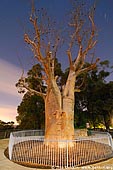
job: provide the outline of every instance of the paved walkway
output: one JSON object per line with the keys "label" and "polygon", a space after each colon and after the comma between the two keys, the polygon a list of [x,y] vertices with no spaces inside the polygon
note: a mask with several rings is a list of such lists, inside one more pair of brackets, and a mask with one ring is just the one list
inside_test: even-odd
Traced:
{"label": "paved walkway", "polygon": [[[2,139],[4,140],[0,140],[0,170],[35,170],[38,168],[30,168],[22,166],[12,162],[6,158],[4,154],[4,150],[7,148],[9,140],[7,139]],[[113,158],[111,159],[110,159],[106,161],[104,161],[100,163],[89,165],[83,167],[73,168],[76,170],[113,170]],[[67,170],[72,170],[74,169],[70,169],[70,168]],[[42,170],[44,170],[43,168]]]}

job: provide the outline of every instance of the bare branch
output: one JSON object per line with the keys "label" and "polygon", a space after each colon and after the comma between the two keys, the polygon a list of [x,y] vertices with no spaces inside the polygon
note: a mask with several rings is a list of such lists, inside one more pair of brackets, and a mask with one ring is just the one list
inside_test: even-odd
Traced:
{"label": "bare branch", "polygon": [[69,51],[68,49],[67,54],[69,59],[70,69],[74,69],[72,61],[72,57],[70,49]]}
{"label": "bare branch", "polygon": [[80,85],[78,86],[77,84],[77,89],[80,89],[83,85],[86,79],[86,76],[84,76],[82,81]]}
{"label": "bare branch", "polygon": [[[74,63],[74,67],[75,71],[79,72],[80,73],[87,70],[87,71],[91,69],[91,68],[93,69],[92,67],[94,67],[95,63],[90,68],[84,69],[86,70],[82,69],[84,67],[85,61],[86,56],[89,51],[90,50],[96,45],[97,41],[95,39],[94,41],[95,33],[95,29],[96,31],[93,19],[90,15],[89,18],[89,19],[91,23],[92,29],[88,39],[87,45],[86,46],[84,50],[83,46],[84,47],[82,40],[81,31],[83,26],[83,22],[81,21],[82,23],[81,24],[76,21],[75,22],[76,29],[75,32],[76,38],[79,46],[79,50],[78,55]],[[73,41],[73,36],[72,39]]]}
{"label": "bare branch", "polygon": [[26,42],[31,45],[33,49],[34,55],[37,59],[42,65],[44,68],[44,72],[45,70],[46,75],[48,75],[48,69],[47,64],[45,60],[40,51],[40,47],[38,46],[37,45],[34,41],[31,40],[27,34],[25,34],[24,37],[25,42]]}
{"label": "bare branch", "polygon": [[94,67],[95,69],[97,65],[97,61],[98,63],[100,59],[98,57],[95,62],[96,63],[91,64],[90,66],[83,69],[77,71],[77,75],[78,75],[82,73],[90,71],[94,69]]}
{"label": "bare branch", "polygon": [[27,85],[23,84],[23,87],[27,90],[32,94],[37,94],[35,95],[41,96],[45,101],[46,94],[43,93],[35,90],[28,87]]}
{"label": "bare branch", "polygon": [[92,30],[90,35],[90,39],[89,37],[87,45],[83,53],[83,55],[87,55],[88,51],[90,50],[96,45],[97,41],[98,40],[94,40],[95,34],[95,29],[96,31],[95,27],[94,22],[91,16],[89,16],[89,18],[91,22],[92,26]]}
{"label": "bare branch", "polygon": [[84,62],[84,57],[82,53],[82,45],[80,45],[78,55],[74,63],[74,68],[76,72],[80,67],[80,64],[83,64]]}
{"label": "bare branch", "polygon": [[60,40],[61,39],[57,36],[56,35],[55,43],[53,47],[54,56],[53,56],[55,59],[56,55],[58,48]]}
{"label": "bare branch", "polygon": [[35,94],[39,96],[41,96],[45,101],[46,94],[41,92],[40,90],[40,92],[35,90],[31,88],[26,84],[25,79],[24,77],[21,77],[19,81],[19,83],[17,83],[17,87],[21,88],[21,90],[24,88],[30,92],[31,94]]}
{"label": "bare branch", "polygon": [[26,42],[31,45],[35,54],[38,54],[36,55],[38,60],[42,62],[43,61],[43,57],[40,51],[40,47],[38,46],[37,45],[34,41],[31,40],[27,34],[25,34],[24,37],[25,42]]}

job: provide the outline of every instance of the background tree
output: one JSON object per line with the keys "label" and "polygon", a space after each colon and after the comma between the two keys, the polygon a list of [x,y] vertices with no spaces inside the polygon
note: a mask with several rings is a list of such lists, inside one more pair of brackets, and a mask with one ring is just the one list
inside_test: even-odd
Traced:
{"label": "background tree", "polygon": [[5,122],[1,120],[0,121],[0,130],[3,130],[14,129],[14,122],[13,121],[9,122]]}
{"label": "background tree", "polygon": [[[76,94],[77,101],[77,105],[76,110],[78,107],[78,111],[79,113],[77,119],[78,117],[78,124],[79,126],[84,125],[84,127],[86,122],[90,122],[90,123],[94,128],[98,127],[99,124],[103,124],[106,128],[107,129],[109,129],[109,127],[111,124],[111,118],[113,106],[113,82],[110,82],[106,81],[106,78],[113,72],[109,70],[113,69],[112,68],[109,63],[110,62],[106,60],[104,61],[99,63],[98,67],[94,70],[89,73],[87,73],[86,81],[84,83],[85,88],[81,91],[79,95]],[[82,121],[83,120],[85,121]]]}
{"label": "background tree", "polygon": [[39,96],[35,95],[29,95],[28,91],[24,96],[22,101],[20,105],[18,106],[17,110],[19,115],[16,118],[17,122],[19,123],[19,127],[17,128],[24,129],[44,129],[44,122],[45,124],[44,118],[45,120],[44,111],[44,103],[43,99]]}
{"label": "background tree", "polygon": [[[86,57],[89,51],[94,47],[96,43],[95,34],[96,31],[94,22],[94,18],[93,14],[94,14],[95,7],[91,10],[87,9],[87,13],[83,9],[85,4],[77,4],[73,6],[73,11],[71,14],[71,18],[69,24],[71,32],[69,35],[67,53],[69,60],[69,72],[68,77],[65,84],[62,88],[59,88],[58,79],[59,77],[55,75],[55,64],[57,51],[59,46],[60,40],[62,40],[61,35],[59,37],[59,31],[53,31],[55,30],[52,26],[50,18],[45,17],[47,13],[44,11],[43,15],[37,17],[34,8],[32,9],[32,13],[30,17],[30,22],[32,23],[34,30],[33,36],[30,36],[26,33],[24,37],[25,42],[31,47],[35,57],[40,64],[42,68],[42,78],[41,76],[42,82],[47,86],[46,90],[41,89],[41,88],[34,90],[22,75],[21,79],[19,81],[18,86],[27,89],[31,94],[35,94],[42,97],[45,103],[45,139],[74,139],[74,110],[75,98],[74,93],[79,90],[76,83],[76,80],[78,76],[95,68],[97,63],[98,59],[93,63],[87,66],[85,64]],[[77,54],[72,52],[77,44]]]}

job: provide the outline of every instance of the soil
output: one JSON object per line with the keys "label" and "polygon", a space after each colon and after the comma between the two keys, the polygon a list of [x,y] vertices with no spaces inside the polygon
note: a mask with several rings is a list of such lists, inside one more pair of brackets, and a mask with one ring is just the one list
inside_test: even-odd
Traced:
{"label": "soil", "polygon": [[[49,146],[45,144],[43,143],[45,142],[34,141],[30,140],[32,141],[27,141],[16,144],[13,148],[12,161],[16,163],[20,164],[27,167],[37,168],[44,169],[51,169],[51,165],[54,164],[57,168],[59,165],[66,168],[67,162],[67,149],[66,147],[62,148],[59,148],[57,144],[54,143],[54,145]],[[105,144],[100,143],[93,141],[87,140],[82,142],[78,141],[74,142],[74,144],[72,147],[68,147],[68,166],[72,167],[71,166],[73,161],[75,166],[81,166],[102,161],[109,158],[113,157],[113,152],[111,149],[111,147]],[[5,153],[4,151],[5,156],[9,159],[8,147],[7,149],[6,147]],[[45,160],[45,165],[41,162],[44,162]],[[38,148],[40,147],[41,149]]]}

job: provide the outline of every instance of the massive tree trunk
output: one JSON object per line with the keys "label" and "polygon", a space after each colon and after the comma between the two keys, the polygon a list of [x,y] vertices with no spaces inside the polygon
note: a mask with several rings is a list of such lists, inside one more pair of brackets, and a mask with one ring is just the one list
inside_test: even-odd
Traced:
{"label": "massive tree trunk", "polygon": [[74,95],[75,77],[75,73],[71,71],[70,71],[66,85],[63,92],[62,91],[62,95],[57,85],[55,80],[52,81],[48,87],[47,94],[45,101],[45,114],[46,120],[45,125],[46,129],[45,134],[45,139],[60,139],[67,140],[74,139]]}
{"label": "massive tree trunk", "polygon": [[66,130],[65,132],[67,139],[73,139],[74,137],[74,112],[75,96],[74,97],[75,92],[74,94],[75,84],[76,79],[75,72],[72,70],[70,70],[66,84],[65,89],[64,87],[63,98],[63,112],[66,113]]}
{"label": "massive tree trunk", "polygon": [[59,120],[58,116],[60,115],[61,109],[61,95],[57,85],[54,79],[53,79],[49,85],[48,85],[46,98],[45,101],[45,138],[48,139],[53,139],[59,135],[57,126],[58,124],[58,120]]}

